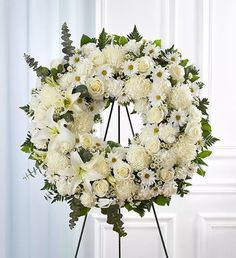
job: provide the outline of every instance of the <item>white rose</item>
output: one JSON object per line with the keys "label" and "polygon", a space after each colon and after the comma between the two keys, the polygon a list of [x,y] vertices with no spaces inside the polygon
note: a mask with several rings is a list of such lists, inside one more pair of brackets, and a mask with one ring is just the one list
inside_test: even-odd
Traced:
{"label": "white rose", "polygon": [[131,173],[132,170],[130,165],[122,161],[116,163],[113,169],[114,177],[117,179],[126,179],[130,177]]}
{"label": "white rose", "polygon": [[158,152],[160,148],[160,141],[158,140],[152,139],[151,141],[151,139],[147,141],[145,145],[145,147],[148,152],[148,153],[153,154]]}
{"label": "white rose", "polygon": [[186,85],[181,85],[173,88],[169,95],[170,104],[176,109],[182,109],[189,108],[192,104],[193,98],[190,90],[188,86]]}
{"label": "white rose", "polygon": [[174,179],[174,170],[172,169],[162,169],[159,174],[159,178],[163,181],[166,182],[170,181]]}
{"label": "white rose", "polygon": [[80,139],[80,143],[82,147],[87,148],[91,148],[93,145],[93,139],[91,134],[86,133],[86,134],[81,135]]}
{"label": "white rose", "polygon": [[86,192],[85,192],[81,195],[80,200],[83,206],[90,208],[94,206],[95,204],[96,199],[95,196],[90,193]]}
{"label": "white rose", "polygon": [[151,68],[151,65],[150,58],[146,57],[141,57],[138,61],[138,68],[139,72],[144,73],[148,72]]}
{"label": "white rose", "polygon": [[94,65],[97,66],[103,65],[105,61],[105,59],[104,55],[101,51],[97,49],[98,50],[93,51],[89,56],[89,57]]}
{"label": "white rose", "polygon": [[97,180],[99,181],[95,181],[92,186],[93,190],[93,191],[96,195],[100,197],[104,197],[107,193],[109,189],[109,185],[107,181],[105,180]]}
{"label": "white rose", "polygon": [[149,166],[150,162],[151,162],[151,158],[150,157],[146,151],[144,147],[136,145],[131,145],[128,150],[126,158],[129,163],[134,170],[141,170]]}
{"label": "white rose", "polygon": [[102,97],[104,93],[104,83],[99,79],[92,79],[89,83],[87,87],[88,87],[88,91],[92,96],[94,99],[98,99],[102,98]]}
{"label": "white rose", "polygon": [[136,75],[136,76],[131,77],[126,83],[125,86],[126,91],[129,97],[135,100],[143,98],[148,96],[150,92],[151,87],[151,83],[149,79],[145,79],[144,77]]}
{"label": "white rose", "polygon": [[169,70],[170,74],[174,80],[177,80],[178,82],[182,82],[184,81],[184,77],[185,73],[183,66],[174,64],[172,65],[171,65]]}
{"label": "white rose", "polygon": [[194,143],[198,142],[202,137],[202,133],[201,124],[199,123],[188,123],[186,127],[185,132],[189,140],[193,142]]}
{"label": "white rose", "polygon": [[165,114],[163,109],[158,107],[152,107],[152,108],[148,110],[147,115],[147,117],[146,118],[148,123],[160,123],[164,118]]}

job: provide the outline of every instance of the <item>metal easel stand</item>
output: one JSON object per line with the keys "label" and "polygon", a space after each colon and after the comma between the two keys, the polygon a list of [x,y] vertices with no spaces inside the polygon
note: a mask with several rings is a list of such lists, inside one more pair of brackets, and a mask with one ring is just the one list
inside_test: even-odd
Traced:
{"label": "metal easel stand", "polygon": [[[166,258],[169,258],[167,250],[163,236],[161,230],[159,222],[154,205],[155,204],[152,204],[152,208],[154,215],[156,223],[160,237],[165,255]],[[87,214],[84,219],[80,235],[74,258],[77,258],[81,243],[87,218]],[[111,106],[109,115],[105,132],[103,140],[105,141],[107,136],[108,131],[114,106],[115,99],[113,99]],[[120,135],[121,131],[120,126],[121,125],[120,120],[120,105],[118,105],[118,143],[120,143]],[[129,111],[127,106],[125,107],[129,122],[132,134],[134,137],[134,131],[130,116]],[[121,238],[122,237],[118,236],[118,246],[119,258],[121,258]]]}

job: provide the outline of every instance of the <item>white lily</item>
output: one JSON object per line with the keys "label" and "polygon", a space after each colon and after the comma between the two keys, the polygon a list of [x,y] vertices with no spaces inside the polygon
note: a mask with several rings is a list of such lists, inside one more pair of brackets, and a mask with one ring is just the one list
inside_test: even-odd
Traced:
{"label": "white lily", "polygon": [[80,92],[76,93],[72,93],[73,91],[73,87],[69,87],[65,93],[65,95],[63,99],[60,101],[62,101],[62,105],[65,109],[66,110],[70,110],[76,112],[78,112],[82,110],[80,107],[78,102],[77,101],[79,98],[81,94]]}

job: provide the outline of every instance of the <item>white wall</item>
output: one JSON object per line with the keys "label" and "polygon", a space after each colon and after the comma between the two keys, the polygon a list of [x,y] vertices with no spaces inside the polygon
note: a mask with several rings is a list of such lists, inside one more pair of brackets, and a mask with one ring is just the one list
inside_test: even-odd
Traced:
{"label": "white wall", "polygon": [[[0,73],[1,77],[0,88],[0,194],[0,258],[58,258],[73,257],[79,232],[79,225],[72,233],[68,228],[68,209],[64,204],[51,205],[44,200],[40,191],[41,183],[37,180],[23,181],[22,177],[30,165],[24,154],[19,152],[19,146],[24,139],[27,128],[27,120],[23,113],[17,108],[28,101],[30,88],[34,86],[34,76],[27,68],[22,57],[24,52],[29,53],[42,63],[47,64],[50,60],[58,55],[60,42],[59,36],[61,24],[67,20],[73,34],[73,38],[77,43],[82,33],[93,35],[98,34],[102,27],[106,27],[108,32],[126,34],[132,30],[133,25],[137,24],[140,31],[147,38],[162,38],[164,46],[170,46],[173,42],[180,49],[182,53],[200,68],[206,87],[203,93],[211,99],[211,120],[215,135],[221,140],[214,150],[214,155],[209,161],[209,166],[206,178],[195,177],[190,195],[183,199],[175,196],[170,207],[156,207],[171,258],[232,258],[236,250],[236,139],[235,129],[236,125],[235,104],[236,89],[233,77],[236,57],[234,46],[236,39],[235,33],[236,15],[236,1],[232,0],[69,0],[0,0]],[[123,248],[123,258],[165,257],[162,252],[153,217],[151,213],[141,220],[131,213],[124,216],[129,236],[122,240]],[[88,220],[81,257],[88,258],[117,258],[117,235],[112,232],[98,212],[94,211]],[[122,139],[124,140],[132,134],[124,129]],[[134,123],[136,131],[141,125],[135,117]],[[114,132],[110,137],[117,137]],[[124,119],[125,128],[128,123]]]}

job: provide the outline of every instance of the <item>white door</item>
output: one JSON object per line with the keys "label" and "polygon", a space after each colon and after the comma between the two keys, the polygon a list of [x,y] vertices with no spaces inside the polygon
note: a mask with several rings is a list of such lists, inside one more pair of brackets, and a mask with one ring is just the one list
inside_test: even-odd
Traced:
{"label": "white door", "polygon": [[[170,258],[236,258],[236,100],[235,65],[236,55],[235,46],[236,0],[66,0],[0,0],[0,55],[0,71],[1,75],[0,96],[0,176],[1,207],[0,212],[0,258],[68,258],[73,257],[78,239],[81,222],[72,233],[68,228],[68,208],[63,204],[50,205],[45,202],[40,191],[42,183],[34,179],[25,183],[22,178],[29,165],[25,155],[19,153],[19,146],[24,139],[27,128],[27,121],[23,113],[17,108],[27,102],[30,88],[34,86],[34,79],[32,73],[28,73],[22,57],[24,52],[28,52],[43,64],[48,64],[49,60],[56,57],[59,53],[60,26],[67,20],[73,34],[73,39],[77,44],[82,33],[93,36],[99,33],[104,26],[109,33],[124,34],[130,33],[135,23],[145,38],[157,39],[161,38],[163,45],[167,47],[173,44],[188,58],[201,69],[202,78],[206,86],[203,94],[209,97],[211,104],[210,112],[214,135],[221,140],[214,149],[214,154],[209,161],[209,167],[205,178],[196,175],[192,182],[191,193],[184,198],[174,197],[169,207],[156,206],[157,212]],[[150,212],[142,220],[134,214],[124,212],[124,220],[128,236],[122,240],[122,258],[165,258],[153,216]],[[118,258],[118,237],[105,222],[105,218],[96,210],[90,214],[83,239],[79,257],[84,258]],[[131,135],[125,113],[122,113],[122,141],[124,144]],[[114,121],[108,138],[116,139],[116,118],[114,113]],[[135,131],[141,127],[139,117],[132,117]],[[104,120],[108,116],[104,113]]]}

